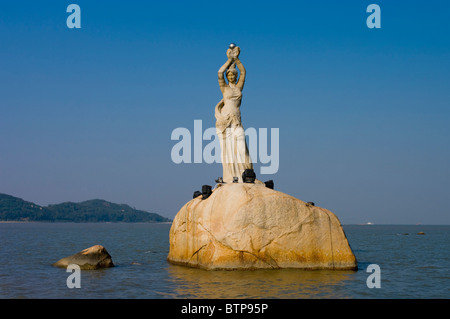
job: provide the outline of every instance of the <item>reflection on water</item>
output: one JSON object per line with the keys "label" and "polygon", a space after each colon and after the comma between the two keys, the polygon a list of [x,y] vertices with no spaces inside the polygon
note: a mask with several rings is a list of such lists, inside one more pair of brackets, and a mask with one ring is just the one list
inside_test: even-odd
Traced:
{"label": "reflection on water", "polygon": [[356,272],[352,271],[308,270],[286,269],[274,270],[228,271],[211,271],[174,265],[170,265],[168,269],[171,284],[175,286],[174,290],[176,293],[166,297],[177,298],[281,298],[287,299],[308,298],[347,298],[344,289],[338,289],[346,286],[349,281],[354,281]]}

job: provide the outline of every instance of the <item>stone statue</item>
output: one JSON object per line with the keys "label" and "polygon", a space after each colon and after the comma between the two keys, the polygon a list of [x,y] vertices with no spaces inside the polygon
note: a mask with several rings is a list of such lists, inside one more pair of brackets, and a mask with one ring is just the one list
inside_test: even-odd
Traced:
{"label": "stone statue", "polygon": [[[215,111],[216,121],[216,129],[222,152],[223,184],[219,178],[217,187],[213,189],[208,185],[202,186],[202,193],[196,192],[193,199],[189,200],[176,215],[171,226],[169,237],[170,250],[167,259],[171,263],[193,267],[215,270],[226,269],[277,269],[286,268],[309,269],[357,270],[358,266],[339,219],[331,211],[273,189],[273,185],[256,180],[254,183],[243,181],[242,174],[246,169],[253,169],[245,138],[245,134],[241,121],[240,108],[246,72],[239,58],[240,48],[232,44],[227,51],[228,60],[218,71],[219,84],[224,98],[217,104]],[[239,179],[237,183],[233,183],[233,178]]]}
{"label": "stone statue", "polygon": [[[223,182],[228,183],[233,183],[233,177],[237,177],[239,182],[242,182],[242,174],[245,169],[253,169],[253,165],[250,158],[248,148],[246,142],[244,129],[242,125],[240,110],[242,96],[242,92],[245,81],[246,71],[242,63],[239,58],[240,50],[238,46],[231,44],[226,53],[228,58],[224,65],[218,70],[218,80],[223,99],[215,106],[216,128],[217,136],[218,136],[222,153],[221,157],[223,169]],[[228,85],[225,80],[225,75],[228,81]],[[237,68],[240,72],[239,78]]]}

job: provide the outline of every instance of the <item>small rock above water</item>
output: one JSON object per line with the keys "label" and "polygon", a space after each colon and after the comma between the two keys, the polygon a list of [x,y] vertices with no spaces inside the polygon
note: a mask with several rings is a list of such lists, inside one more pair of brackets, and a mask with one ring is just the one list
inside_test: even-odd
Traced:
{"label": "small rock above water", "polygon": [[104,268],[114,267],[112,259],[110,255],[104,247],[100,245],[95,245],[75,254],[71,256],[63,258],[58,261],[52,265],[56,267],[62,267],[66,268],[69,264],[77,264],[81,269],[88,270]]}

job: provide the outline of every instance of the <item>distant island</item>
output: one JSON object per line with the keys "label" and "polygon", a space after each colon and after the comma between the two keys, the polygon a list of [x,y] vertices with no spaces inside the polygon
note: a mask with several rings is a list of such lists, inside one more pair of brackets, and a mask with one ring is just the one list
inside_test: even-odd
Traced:
{"label": "distant island", "polygon": [[10,195],[0,193],[0,221],[18,221],[41,222],[123,222],[127,223],[140,222],[156,223],[163,222],[171,222],[171,220],[157,214],[135,209],[125,204],[116,204],[104,200],[96,199],[86,201],[78,203],[70,202],[45,206],[41,206]]}

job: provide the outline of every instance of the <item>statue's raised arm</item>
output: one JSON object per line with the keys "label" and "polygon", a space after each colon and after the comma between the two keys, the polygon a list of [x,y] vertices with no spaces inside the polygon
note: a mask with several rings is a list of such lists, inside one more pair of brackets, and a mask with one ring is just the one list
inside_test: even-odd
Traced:
{"label": "statue's raised arm", "polygon": [[225,80],[225,76],[224,74],[230,66],[232,64],[233,60],[230,56],[223,66],[219,69],[218,74],[218,78],[220,90],[224,93],[224,91],[227,86],[227,84]]}
{"label": "statue's raised arm", "polygon": [[243,88],[243,87],[245,83],[246,72],[245,68],[239,58],[239,55],[240,51],[239,47],[235,47],[235,49],[230,53],[235,56],[233,56],[233,60],[240,73],[239,79],[236,85],[242,92]]}

